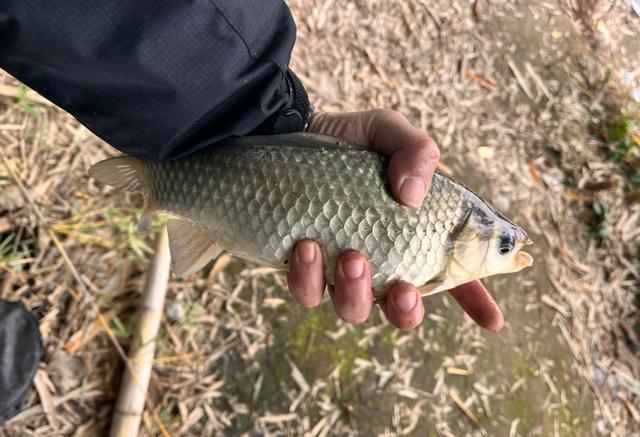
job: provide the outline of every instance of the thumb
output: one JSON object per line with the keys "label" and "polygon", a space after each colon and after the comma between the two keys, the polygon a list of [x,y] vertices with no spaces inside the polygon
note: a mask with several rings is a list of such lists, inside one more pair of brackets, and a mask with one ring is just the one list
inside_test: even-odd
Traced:
{"label": "thumb", "polygon": [[368,138],[369,144],[372,148],[390,157],[388,172],[388,178],[392,193],[398,201],[408,206],[417,207],[422,203],[430,184],[440,156],[439,149],[433,140],[422,130],[415,127],[401,114],[391,110],[383,109],[363,112],[363,130]]}
{"label": "thumb", "polygon": [[437,145],[425,132],[415,127],[401,113],[388,109],[377,109],[368,111],[345,113],[318,113],[311,117],[308,131],[332,135],[354,143],[369,147],[390,157],[388,172],[388,178],[392,193],[397,201],[406,205],[415,207],[421,204],[428,189],[440,155]]}

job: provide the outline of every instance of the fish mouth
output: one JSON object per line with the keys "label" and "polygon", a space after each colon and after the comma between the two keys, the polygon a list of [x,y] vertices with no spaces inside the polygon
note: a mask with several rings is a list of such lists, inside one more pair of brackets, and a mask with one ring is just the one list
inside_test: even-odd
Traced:
{"label": "fish mouth", "polygon": [[515,233],[516,241],[520,242],[523,245],[527,246],[533,244],[533,242],[528,235],[522,228],[518,227],[517,226]]}
{"label": "fish mouth", "polygon": [[534,260],[533,257],[529,253],[520,251],[515,255],[514,261],[514,265],[517,269],[516,271],[522,270],[523,269],[532,265]]}

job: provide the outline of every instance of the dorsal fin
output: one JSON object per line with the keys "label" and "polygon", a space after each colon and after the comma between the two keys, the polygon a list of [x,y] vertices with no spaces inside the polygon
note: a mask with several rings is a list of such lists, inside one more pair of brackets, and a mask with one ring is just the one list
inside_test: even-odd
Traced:
{"label": "dorsal fin", "polygon": [[287,134],[261,136],[231,137],[220,141],[217,145],[225,145],[242,147],[251,146],[282,146],[313,147],[313,148],[322,147],[332,149],[366,149],[366,147],[351,143],[342,139],[327,135],[311,133],[289,133]]}

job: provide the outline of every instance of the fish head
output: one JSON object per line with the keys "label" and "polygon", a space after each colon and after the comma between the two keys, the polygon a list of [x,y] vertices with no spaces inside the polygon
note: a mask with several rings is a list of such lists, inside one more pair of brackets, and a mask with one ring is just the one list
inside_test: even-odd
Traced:
{"label": "fish head", "polygon": [[533,257],[528,253],[521,251],[523,247],[532,243],[526,232],[519,226],[507,219],[488,205],[470,207],[462,224],[451,236],[449,247],[449,255],[446,268],[446,277],[453,283],[463,283],[498,274],[517,272],[532,265]]}
{"label": "fish head", "polygon": [[533,257],[528,253],[521,250],[524,246],[532,244],[532,242],[524,230],[518,226],[510,223],[506,224],[499,222],[496,226],[492,235],[488,242],[486,254],[483,260],[481,269],[482,277],[505,273],[515,273],[533,264]]}

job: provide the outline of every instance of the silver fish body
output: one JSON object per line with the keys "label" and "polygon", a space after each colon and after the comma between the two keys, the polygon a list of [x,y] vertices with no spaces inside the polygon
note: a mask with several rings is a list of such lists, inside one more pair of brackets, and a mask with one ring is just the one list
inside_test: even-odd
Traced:
{"label": "silver fish body", "polygon": [[[328,137],[311,135],[288,135],[286,136],[250,137],[225,141],[213,150],[168,163],[144,162],[141,176],[149,207],[154,210],[166,211],[186,219],[207,233],[216,245],[239,257],[269,266],[286,269],[294,244],[302,239],[316,240],[322,248],[327,283],[333,283],[335,262],[340,253],[349,249],[361,251],[369,260],[374,296],[383,297],[393,283],[403,280],[420,286],[444,273],[457,237],[472,211],[481,209],[491,220],[506,221],[484,201],[460,183],[438,172],[434,176],[425,201],[417,208],[402,206],[393,199],[386,182],[387,158],[375,152]],[[521,230],[509,221],[517,235]]]}

